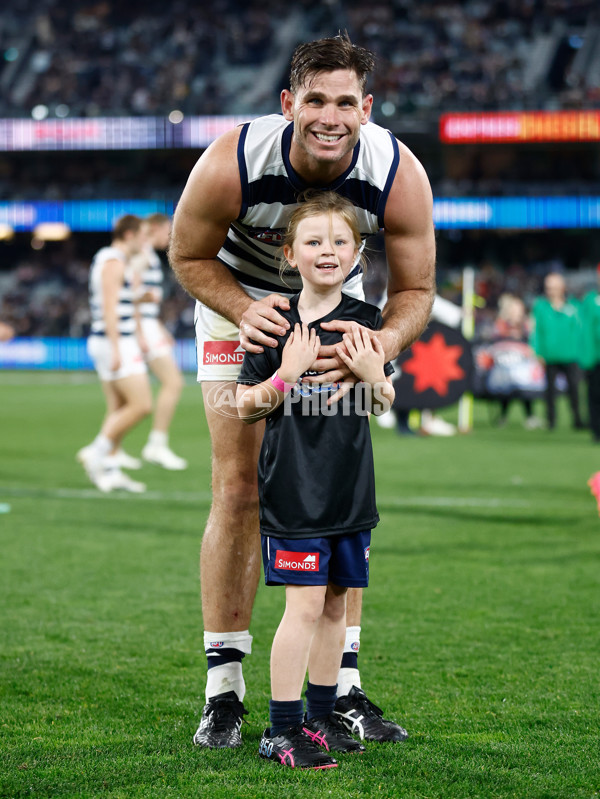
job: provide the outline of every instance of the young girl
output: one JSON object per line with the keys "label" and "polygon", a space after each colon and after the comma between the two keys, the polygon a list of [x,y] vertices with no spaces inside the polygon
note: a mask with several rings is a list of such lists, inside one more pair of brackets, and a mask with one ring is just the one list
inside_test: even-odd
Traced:
{"label": "young girl", "polygon": [[[288,268],[297,269],[303,280],[303,291],[290,298],[289,329],[276,348],[267,348],[260,354],[246,353],[238,382],[237,401],[240,418],[249,423],[268,417],[259,462],[260,525],[266,584],[286,586],[286,609],[272,645],[270,723],[263,735],[259,749],[260,755],[290,767],[326,768],[338,765],[330,751],[359,752],[365,748],[351,736],[333,714],[336,697],[336,681],[345,642],[346,588],[367,586],[371,530],[378,522],[374,488],[374,473],[368,414],[387,412],[395,396],[389,376],[394,368],[385,363],[383,347],[371,332],[383,326],[379,309],[342,293],[343,283],[357,261],[361,240],[353,204],[331,191],[311,196],[292,213],[283,249]],[[321,345],[336,344],[337,353],[359,381],[339,402],[332,399],[339,387],[300,380],[311,373]],[[349,334],[326,331],[319,326],[323,321],[348,320],[356,323]],[[301,693],[308,668],[306,721]]]}

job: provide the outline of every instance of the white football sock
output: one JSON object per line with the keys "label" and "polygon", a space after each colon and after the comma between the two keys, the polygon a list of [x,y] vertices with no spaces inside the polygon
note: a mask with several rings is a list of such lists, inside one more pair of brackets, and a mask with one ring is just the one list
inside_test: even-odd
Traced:
{"label": "white football sock", "polygon": [[[212,667],[207,670],[206,697],[207,703],[213,696],[233,690],[242,702],[245,695],[245,684],[242,672],[242,663],[238,661],[230,661]],[[246,630],[235,632],[204,632],[204,646],[208,659],[218,659],[220,650],[225,649],[238,649],[243,655],[251,653],[252,636]]]}
{"label": "white football sock", "polygon": [[[361,681],[359,671],[357,667],[341,667],[339,671],[337,681],[338,685],[337,694],[338,697],[347,695],[350,691],[353,685],[361,689]],[[360,638],[361,626],[350,626],[346,628],[346,635],[343,653],[351,653],[357,656],[360,646]]]}
{"label": "white football sock", "polygon": [[98,436],[94,440],[91,445],[100,457],[107,455],[111,452],[114,446],[114,442],[102,434],[98,434]]}
{"label": "white football sock", "polygon": [[149,435],[148,442],[150,445],[163,447],[164,446],[168,446],[168,434],[162,431],[152,430]]}

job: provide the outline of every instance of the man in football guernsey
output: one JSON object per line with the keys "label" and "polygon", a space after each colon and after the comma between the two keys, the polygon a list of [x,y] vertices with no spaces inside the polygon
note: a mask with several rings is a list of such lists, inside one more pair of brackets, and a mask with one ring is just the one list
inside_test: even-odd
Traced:
{"label": "man in football guernsey", "polygon": [[146,367],[137,338],[129,259],[141,250],[143,243],[141,219],[131,214],[119,218],[114,226],[111,246],[103,248],[94,256],[89,275],[91,321],[91,334],[88,339],[88,351],[100,379],[106,402],[106,414],[99,433],[93,441],[76,454],[93,483],[104,492],[120,489],[134,493],[144,492],[146,487],[121,471],[120,444],[125,435],[151,412],[152,397]]}
{"label": "man in football guernsey", "polygon": [[[205,707],[196,743],[206,746],[239,746],[245,688],[240,661],[251,649],[250,618],[259,576],[257,460],[263,434],[262,423],[247,427],[215,401],[237,378],[245,350],[254,353],[278,346],[277,337],[290,328],[280,310],[289,310],[289,296],[301,289],[297,276],[279,276],[278,249],[299,194],[308,187],[333,190],[353,201],[363,239],[383,228],[388,266],[388,299],[383,311],[384,326],[378,334],[387,360],[392,360],[417,338],[426,325],[434,295],[435,248],[431,192],[426,174],[414,155],[387,131],[369,121],[373,99],[365,90],[366,79],[374,64],[372,55],[342,35],[300,45],[292,55],[290,89],[281,93],[282,115],[265,116],[222,135],[207,149],[194,168],[175,212],[169,259],[181,283],[196,300],[198,371],[212,443],[213,501],[201,546],[201,593],[208,668]],[[361,608],[361,589],[348,591],[347,634],[337,692],[369,724],[364,736],[395,741],[400,733],[382,720],[379,710],[364,696],[357,664]],[[344,382],[336,400],[351,382],[351,370],[332,345],[322,345],[310,381],[317,383]],[[362,299],[359,262],[345,278],[343,293]],[[353,323],[336,319],[323,323],[323,329],[347,332]]]}
{"label": "man in football guernsey", "polygon": [[[270,723],[261,740],[259,753],[285,766],[321,768],[337,765],[330,753],[365,751],[346,729],[359,730],[342,710],[335,711],[338,675],[345,632],[345,604],[347,588],[367,586],[371,532],[378,522],[373,461],[368,414],[388,411],[394,398],[391,363],[385,364],[382,345],[366,331],[382,328],[380,309],[342,293],[343,280],[352,269],[362,242],[352,202],[332,192],[315,193],[293,212],[283,244],[286,262],[302,276],[303,290],[290,298],[290,309],[281,313],[291,325],[275,349],[267,348],[261,353],[246,353],[238,382],[237,397],[239,417],[251,424],[267,416],[258,469],[262,550],[267,585],[286,585],[286,609],[272,645]],[[330,395],[338,389],[332,384],[312,384],[301,379],[312,368],[322,342],[339,346],[344,340],[347,352],[339,353],[360,380],[339,403],[329,403]],[[348,334],[323,329],[322,323],[335,318],[356,324]],[[301,694],[307,668],[309,674],[306,719]]]}
{"label": "man in football guernsey", "polygon": [[[149,438],[142,451],[142,458],[146,461],[174,471],[187,469],[187,461],[174,453],[169,446],[169,430],[184,384],[183,377],[174,357],[174,340],[159,317],[163,291],[164,276],[160,257],[157,250],[167,250],[172,223],[169,217],[159,212],[146,217],[142,225],[146,239],[144,249],[134,258],[134,285],[141,330],[141,344],[145,360],[150,370],[159,381],[160,387],[156,400]],[[135,466],[142,465],[138,460]]]}

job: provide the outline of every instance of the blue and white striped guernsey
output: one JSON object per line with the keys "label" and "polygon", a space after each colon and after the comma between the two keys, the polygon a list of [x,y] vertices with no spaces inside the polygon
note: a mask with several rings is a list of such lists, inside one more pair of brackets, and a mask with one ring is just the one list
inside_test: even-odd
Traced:
{"label": "blue and white striped guernsey", "polygon": [[[92,261],[89,277],[90,309],[92,318],[91,335],[105,335],[104,304],[102,285],[102,272],[105,264],[111,260],[118,260],[127,265],[127,259],[123,252],[115,247],[104,247],[97,252]],[[135,333],[135,325],[133,299],[133,291],[128,275],[129,271],[126,267],[123,285],[119,289],[117,308],[117,315],[118,319],[117,326],[120,335],[129,335]]]}
{"label": "blue and white striped guernsey", "polygon": [[[242,207],[238,219],[231,223],[226,240],[217,256],[228,268],[250,296],[257,299],[273,292],[290,294],[301,290],[300,276],[285,274],[285,284],[279,274],[280,247],[291,213],[297,206],[297,195],[309,187],[294,170],[288,159],[293,132],[293,123],[276,114],[259,118],[242,126],[238,147],[238,159],[242,191]],[[383,226],[385,206],[399,163],[398,143],[390,132],[372,123],[360,127],[360,139],[355,148],[350,167],[330,185],[311,188],[333,190],[349,199],[355,204],[362,238],[377,233]],[[346,278],[344,293],[361,295],[362,268],[357,264]]]}

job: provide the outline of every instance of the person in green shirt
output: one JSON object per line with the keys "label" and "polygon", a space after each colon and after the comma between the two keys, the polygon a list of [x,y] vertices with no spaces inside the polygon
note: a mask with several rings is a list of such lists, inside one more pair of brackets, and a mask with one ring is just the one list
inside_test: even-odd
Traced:
{"label": "person in green shirt", "polygon": [[549,273],[544,279],[544,288],[545,296],[537,299],[533,305],[534,332],[532,344],[536,354],[545,367],[547,385],[546,390],[547,420],[549,429],[554,429],[556,422],[556,376],[561,373],[566,377],[574,428],[581,429],[585,427],[580,414],[578,390],[581,331],[580,309],[578,301],[567,297],[565,280],[560,273]]}
{"label": "person in green shirt", "polygon": [[[600,292],[596,290],[588,293],[583,300],[581,308],[582,326],[582,340],[580,361],[582,368],[586,371],[588,394],[588,403],[590,427],[594,441],[600,442]],[[600,263],[597,272],[600,286]]]}

